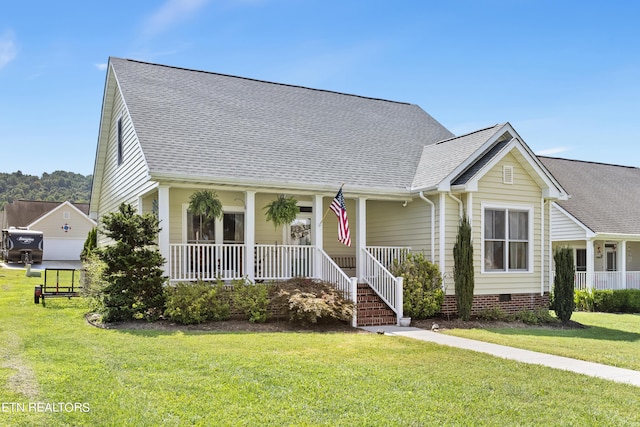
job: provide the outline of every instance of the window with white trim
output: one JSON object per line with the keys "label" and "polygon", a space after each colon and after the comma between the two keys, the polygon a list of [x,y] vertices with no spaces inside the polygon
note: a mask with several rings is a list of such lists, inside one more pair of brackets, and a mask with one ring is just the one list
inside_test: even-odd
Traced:
{"label": "window with white trim", "polygon": [[484,271],[490,272],[507,271],[529,271],[530,234],[530,210],[507,208],[491,208],[484,209]]}

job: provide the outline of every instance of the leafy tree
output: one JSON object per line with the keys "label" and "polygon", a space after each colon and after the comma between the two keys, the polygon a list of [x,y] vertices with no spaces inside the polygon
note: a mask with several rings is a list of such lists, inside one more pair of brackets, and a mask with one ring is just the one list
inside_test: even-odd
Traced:
{"label": "leafy tree", "polygon": [[556,315],[562,322],[568,322],[570,319],[575,308],[574,291],[575,269],[572,249],[568,247],[562,247],[556,249],[554,253],[555,268],[554,289],[554,300],[553,304]]}
{"label": "leafy tree", "polygon": [[91,175],[86,176],[72,172],[60,171],[56,171],[52,173],[43,173],[41,177],[24,174],[20,171],[12,173],[0,173],[0,208],[13,201],[22,199],[27,200],[50,201],[69,201],[73,203],[88,203],[90,196],[92,179]]}
{"label": "leafy tree", "polygon": [[459,224],[457,239],[453,249],[454,261],[454,276],[456,303],[457,310],[459,317],[463,320],[468,320],[471,314],[473,302],[474,288],[473,247],[471,237],[471,226],[465,214]]}
{"label": "leafy tree", "polygon": [[105,322],[136,319],[154,320],[162,314],[164,306],[163,286],[166,280],[162,268],[164,261],[156,245],[155,240],[160,230],[158,217],[149,213],[141,215],[137,214],[132,206],[122,203],[118,211],[105,215],[102,220],[105,235],[114,241],[112,244],[97,250],[98,256],[106,265],[103,272],[103,280],[108,283],[104,288],[101,311]]}

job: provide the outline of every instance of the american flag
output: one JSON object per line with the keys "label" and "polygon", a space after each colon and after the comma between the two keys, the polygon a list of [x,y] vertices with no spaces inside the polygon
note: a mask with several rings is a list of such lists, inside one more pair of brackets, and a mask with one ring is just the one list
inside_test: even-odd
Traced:
{"label": "american flag", "polygon": [[338,240],[347,246],[351,246],[351,241],[348,221],[346,208],[342,188],[340,189],[330,205],[330,209],[335,213],[338,218]]}

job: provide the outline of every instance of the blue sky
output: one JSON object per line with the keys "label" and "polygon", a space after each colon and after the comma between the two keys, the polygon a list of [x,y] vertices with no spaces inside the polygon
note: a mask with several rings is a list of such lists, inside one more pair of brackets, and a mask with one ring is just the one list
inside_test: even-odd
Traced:
{"label": "blue sky", "polygon": [[20,171],[34,175],[61,170],[92,174],[108,56],[115,56],[417,104],[457,135],[498,123],[510,122],[535,153],[583,160],[640,166],[640,1],[511,0],[402,0],[386,1],[282,0],[40,1],[3,2],[0,19],[0,172]]}

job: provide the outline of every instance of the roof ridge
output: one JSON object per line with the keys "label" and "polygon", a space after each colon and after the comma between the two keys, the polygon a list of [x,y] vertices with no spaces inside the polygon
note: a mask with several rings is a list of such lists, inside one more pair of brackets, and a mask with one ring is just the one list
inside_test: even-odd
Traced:
{"label": "roof ridge", "polygon": [[584,163],[600,165],[607,166],[611,166],[624,168],[635,169],[640,169],[640,168],[636,166],[624,165],[609,163],[593,161],[574,159],[570,159],[566,158],[538,155],[537,158],[543,158],[559,160],[563,160],[567,161]]}
{"label": "roof ridge", "polygon": [[347,96],[370,100],[386,102],[403,105],[414,105],[407,102],[403,102],[374,97],[370,97],[342,92],[324,89],[313,88],[305,86],[282,83],[259,79],[228,74],[215,72],[168,65],[155,63],[133,59],[127,58],[111,57],[114,59],[118,59],[131,62],[179,70],[220,76],[233,78],[256,82],[281,86],[296,88]]}
{"label": "roof ridge", "polygon": [[438,145],[446,142],[464,137],[481,132],[504,125],[504,123],[502,124],[499,123],[497,124],[473,131],[460,135],[455,136],[444,140],[439,141],[431,145]]}

